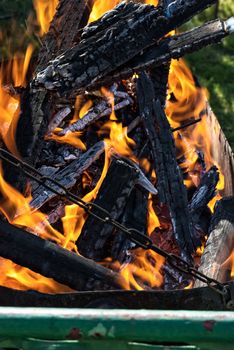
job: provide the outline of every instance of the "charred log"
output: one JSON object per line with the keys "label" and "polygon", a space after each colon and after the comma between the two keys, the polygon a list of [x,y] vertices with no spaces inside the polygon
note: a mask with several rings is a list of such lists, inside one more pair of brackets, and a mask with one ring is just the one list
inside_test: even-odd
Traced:
{"label": "charred log", "polygon": [[172,36],[157,43],[145,50],[135,58],[131,60],[124,66],[120,67],[109,76],[105,77],[93,85],[87,87],[88,90],[96,89],[100,86],[107,85],[113,82],[121,79],[125,79],[129,77],[143,69],[152,69],[168,62],[172,59],[177,59],[183,57],[184,55],[201,49],[208,45],[214,44],[219,42],[229,34],[229,33],[224,22],[218,19],[217,20],[210,22],[184,33]]}
{"label": "charred log", "polygon": [[[85,90],[88,85],[93,83],[116,69],[130,60],[155,42],[161,38],[171,30],[177,27],[185,22],[193,16],[215,2],[217,0],[205,0],[201,2],[197,0],[187,1],[176,0],[171,3],[164,2],[164,8],[145,5],[141,5],[127,17],[118,21],[118,25],[111,26],[82,41],[79,45],[74,47],[55,59],[46,69],[38,73],[34,80],[34,86],[44,86],[46,89],[59,91],[62,94],[68,92],[79,93]],[[113,51],[116,55],[111,55]]]}
{"label": "charred log", "polygon": [[[218,183],[219,179],[219,173],[217,167],[213,166],[208,172],[203,175],[201,182],[194,194],[189,204],[189,209],[194,227],[195,229],[198,228],[198,232],[203,232],[203,237],[208,233],[209,223],[210,225],[209,215],[207,215],[207,206],[209,202],[213,199],[216,194],[216,187]],[[205,222],[205,226],[203,226],[204,222],[202,215],[206,212],[206,217],[209,216]]]}
{"label": "charred log", "polygon": [[[122,160],[116,160],[114,159],[111,164],[106,177],[103,182],[96,199],[93,203],[105,209],[113,219],[118,220],[122,215],[125,209],[129,196],[137,181],[138,175],[136,168]],[[108,249],[104,249],[113,232],[113,226],[107,223],[100,221],[92,216],[90,214],[85,223],[80,236],[77,242],[77,246],[79,247],[79,252],[83,255],[98,261],[108,256]],[[95,206],[92,210],[93,214],[104,216]]]}
{"label": "charred log", "polygon": [[155,101],[154,87],[149,77],[143,72],[138,81],[137,91],[140,113],[144,126],[146,132],[150,142],[152,155],[157,176],[157,187],[159,194],[159,198],[160,202],[166,204],[169,208],[175,236],[180,247],[182,256],[187,259],[190,259],[190,255],[194,250],[197,243],[194,236],[188,206],[187,192],[183,182],[183,178],[176,160],[176,155],[174,141],[169,123],[159,100]]}
{"label": "charred log", "polygon": [[17,228],[7,223],[0,221],[0,256],[13,261],[15,263],[28,268],[35,272],[39,273],[46,277],[52,278],[58,282],[76,290],[85,290],[88,279],[93,278],[100,279],[111,286],[120,288],[121,281],[116,273],[99,265],[94,262],[76,254],[60,247],[54,243],[44,240],[39,237]]}
{"label": "charred log", "polygon": [[[124,213],[120,221],[124,226],[138,230],[142,233],[147,234],[146,230],[147,226],[148,204],[148,192],[141,190],[137,188],[134,188],[131,193],[128,200]],[[126,236],[123,232],[117,230],[114,233],[114,237],[112,245],[111,253],[111,257],[115,260],[121,263],[125,263],[131,260],[131,249],[136,248],[136,244],[132,243]]]}
{"label": "charred log", "polygon": [[82,28],[87,24],[90,12],[91,4],[91,0],[60,0],[56,13],[51,23],[48,33],[44,36],[43,41],[43,45],[40,51],[39,56],[39,69],[45,68],[50,61],[63,52],[69,49],[80,41],[81,36],[82,32]]}
{"label": "charred log", "polygon": [[[71,308],[91,308],[114,309],[137,309],[160,310],[211,310],[218,311],[227,310],[221,295],[214,290],[208,287],[183,290],[165,291],[104,291],[58,294],[55,295],[45,294],[33,291],[20,291],[4,287],[0,287],[0,305],[12,307],[36,307]],[[228,284],[231,296],[234,292],[234,286],[232,281]]]}
{"label": "charred log", "polygon": [[[234,243],[234,197],[227,197],[222,199],[217,203],[215,212],[211,222],[209,233],[209,237],[206,243],[205,249],[201,259],[201,264],[198,270],[210,277],[215,279],[221,282],[225,282],[227,278],[227,268],[224,266],[222,266],[226,260],[230,257],[233,251]],[[198,281],[195,283],[195,287],[198,287],[204,285]]]}
{"label": "charred log", "polygon": [[[77,159],[73,161],[64,168],[54,175],[54,179],[67,189],[69,189],[74,186],[77,180],[82,174],[86,170],[98,159],[104,151],[105,147],[105,143],[101,141],[96,144],[86,152]],[[39,186],[36,190],[32,195],[33,199],[30,204],[33,209],[38,209],[48,201],[56,196],[55,193],[46,189],[42,186]],[[59,190],[59,187],[54,184],[50,184],[50,180],[47,180],[47,184],[51,185],[54,189]]]}

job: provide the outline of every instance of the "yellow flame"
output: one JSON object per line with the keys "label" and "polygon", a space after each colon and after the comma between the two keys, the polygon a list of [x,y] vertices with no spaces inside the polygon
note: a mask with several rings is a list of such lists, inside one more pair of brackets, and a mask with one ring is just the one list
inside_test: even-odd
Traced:
{"label": "yellow flame", "polygon": [[[2,197],[0,204],[0,210],[10,223],[22,227],[43,238],[51,240],[70,250],[76,250],[75,243],[79,236],[86,218],[84,210],[76,205],[68,205],[65,209],[65,214],[62,220],[64,235],[57,231],[49,224],[46,215],[38,211],[34,211],[30,207],[31,196],[25,197],[9,185],[3,178],[2,170],[0,168],[0,190]],[[205,115],[207,99],[207,90],[196,86],[192,74],[182,59],[178,61],[172,60],[169,78],[169,96],[166,108],[166,112],[172,127],[180,126],[181,122],[191,117],[197,118],[201,115]],[[16,85],[25,86],[28,66],[33,51],[31,45],[26,52],[24,60],[13,59],[7,67],[2,66],[0,72],[0,114],[1,118],[0,133],[6,145],[13,153],[17,154],[14,135],[15,129],[19,114],[19,98],[10,96],[2,86],[6,83],[6,77]],[[151,251],[147,252],[139,248],[132,252],[132,260],[130,264],[121,266],[116,262],[111,264],[112,268],[116,267],[127,282],[125,288],[140,290],[150,288],[159,288],[163,282],[161,268],[165,259]],[[199,178],[196,174],[196,165],[198,158],[196,150],[204,150],[207,168],[214,164],[213,160],[207,120],[203,117],[202,122],[186,130],[175,133],[176,148],[186,157],[183,165],[191,176],[186,185],[199,184]],[[126,128],[118,121],[114,112],[114,96],[107,90],[102,88],[102,93],[109,101],[112,107],[112,113],[110,119],[104,126],[102,131],[109,130],[109,136],[106,140],[105,161],[102,174],[95,188],[82,199],[87,202],[91,202],[95,199],[108,170],[110,159],[113,149],[121,155],[138,161],[133,154],[134,141],[128,137]],[[70,289],[60,285],[54,281],[43,277],[27,269],[16,265],[10,261],[1,258],[1,269],[0,284],[17,289],[34,289],[44,292],[66,292]],[[58,0],[33,0],[41,30],[41,36],[48,31],[50,23],[54,15]],[[101,0],[96,0],[90,16],[89,22],[96,20],[107,11],[113,8],[120,1],[114,0],[107,1]],[[54,140],[71,144],[84,150],[85,146],[80,139],[81,133],[74,133],[61,137],[57,135],[58,130],[51,136]],[[160,224],[154,209],[152,196],[150,194],[148,206],[148,234],[151,235]],[[93,104],[90,100],[82,106],[82,100],[79,96],[76,101],[74,117],[71,122],[83,117]],[[141,159],[140,164],[149,170],[150,165],[147,160]],[[157,6],[158,0],[146,0],[145,3]],[[220,177],[219,189],[224,188],[224,176]],[[230,258],[232,265],[232,276],[234,276],[234,253]],[[212,209],[218,196],[209,204]],[[155,172],[152,179],[156,179]]]}
{"label": "yellow flame", "polygon": [[59,0],[34,0],[33,2],[37,17],[38,24],[40,25],[40,35],[42,36],[46,33],[48,32],[50,24],[54,16]]}
{"label": "yellow flame", "polygon": [[33,49],[32,45],[29,45],[27,49],[23,60],[18,54],[5,66],[3,62],[0,68],[0,117],[1,115],[0,132],[1,138],[3,139],[6,146],[13,154],[18,155],[18,154],[15,142],[15,133],[19,115],[19,96],[12,96],[8,93],[4,87],[5,84],[11,83],[15,86],[19,86],[26,87],[26,76],[31,57],[32,57]]}
{"label": "yellow flame", "polygon": [[163,265],[165,260],[163,257],[152,251],[146,251],[140,248],[139,248],[134,251],[134,258],[132,262],[128,264],[123,266],[120,271],[121,276],[123,277],[126,282],[125,288],[130,290],[131,289],[140,290],[149,289],[149,288],[153,289],[157,288],[161,286],[163,282],[163,278],[162,274],[160,270]]}

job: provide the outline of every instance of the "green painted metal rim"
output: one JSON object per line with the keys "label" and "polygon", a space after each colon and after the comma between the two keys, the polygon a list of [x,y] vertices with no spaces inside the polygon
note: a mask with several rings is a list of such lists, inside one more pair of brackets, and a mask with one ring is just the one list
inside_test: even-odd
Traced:
{"label": "green painted metal rim", "polygon": [[83,341],[93,339],[113,341],[118,340],[132,342],[162,342],[201,343],[221,342],[234,344],[234,312],[180,311],[166,311],[132,310],[70,309],[28,308],[0,308],[0,338],[31,338],[49,340],[78,340]]}

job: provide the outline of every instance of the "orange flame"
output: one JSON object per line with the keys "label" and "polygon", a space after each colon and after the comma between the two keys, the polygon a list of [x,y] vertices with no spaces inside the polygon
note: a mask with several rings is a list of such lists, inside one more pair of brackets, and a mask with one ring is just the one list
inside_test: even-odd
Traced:
{"label": "orange flame", "polygon": [[37,19],[38,23],[40,26],[40,36],[42,36],[46,33],[48,32],[50,24],[54,16],[59,0],[34,0],[34,7],[36,11]]}
{"label": "orange flame", "polygon": [[11,96],[4,88],[4,84],[13,82],[14,86],[19,86],[26,87],[26,76],[28,68],[33,51],[32,45],[29,45],[26,51],[24,59],[20,58],[17,54],[5,67],[4,62],[0,68],[0,110],[1,118],[0,133],[3,140],[7,147],[13,154],[18,155],[18,153],[15,142],[15,134],[16,126],[18,121],[19,113],[19,96]]}
{"label": "orange flame", "polygon": [[[19,227],[22,227],[35,234],[40,236],[42,238],[51,240],[61,245],[64,245],[65,240],[64,236],[52,227],[48,222],[45,214],[38,211],[33,211],[30,206],[31,197],[26,198],[7,183],[2,176],[2,168],[0,174],[0,192],[3,198],[0,203],[0,210],[10,223]],[[68,288],[59,284],[52,280],[39,275],[23,267],[21,267],[8,260],[1,259],[1,268],[0,285],[6,286],[18,289],[35,289],[44,292],[51,292],[68,291]],[[69,248],[73,248],[70,243]]]}
{"label": "orange flame", "polygon": [[134,251],[133,256],[133,261],[129,264],[125,265],[120,269],[120,273],[126,282],[126,289],[133,289],[137,290],[152,289],[158,288],[162,285],[163,281],[163,277],[160,270],[163,265],[165,260],[163,257],[152,251],[146,251],[140,248],[139,248]]}
{"label": "orange flame", "polygon": [[[187,180],[186,185],[198,184],[200,179],[195,176],[195,167],[198,159],[197,150],[202,150],[205,155],[205,160],[208,168],[214,164],[213,159],[206,115],[207,90],[196,86],[192,74],[182,59],[178,61],[172,60],[169,78],[169,96],[166,108],[166,112],[172,127],[180,126],[181,122],[191,117],[196,118],[203,116],[202,122],[188,129],[175,133],[176,147],[185,158],[183,165],[190,175],[190,180]],[[11,224],[25,228],[31,232],[45,239],[49,239],[68,249],[76,249],[74,242],[78,239],[86,218],[84,210],[76,205],[68,205],[65,209],[65,215],[62,220],[64,235],[54,229],[48,222],[46,215],[38,211],[33,211],[30,207],[31,196],[25,197],[10,186],[4,179],[0,168],[0,188],[3,198],[0,204],[0,210]],[[1,120],[0,133],[6,145],[13,153],[17,154],[14,135],[15,126],[19,115],[19,98],[10,96],[2,86],[5,82],[6,74],[17,85],[25,86],[27,69],[32,53],[31,45],[27,50],[24,61],[14,59],[7,67],[2,66],[0,72],[0,104]],[[138,290],[160,287],[163,282],[161,268],[164,263],[164,258],[151,251],[145,251],[139,248],[132,252],[132,262],[121,267],[116,261],[111,266],[119,269],[126,282],[125,288]],[[102,174],[95,188],[82,199],[87,202],[91,202],[95,199],[108,170],[111,155],[114,151],[137,162],[138,161],[133,154],[134,141],[128,137],[127,130],[117,119],[114,112],[114,99],[113,94],[102,88],[102,93],[109,101],[112,107],[112,113],[109,121],[103,126],[102,131],[109,130],[109,136],[106,140],[105,160]],[[70,289],[60,285],[54,281],[43,277],[25,268],[16,265],[10,261],[1,258],[1,269],[0,284],[17,289],[34,289],[44,292],[66,292]],[[38,22],[41,28],[40,36],[47,32],[59,0],[34,0],[34,4],[37,14]],[[107,11],[111,9],[121,1],[117,0],[96,0],[90,16],[89,22],[96,20]],[[80,139],[81,133],[72,133],[62,137],[57,135],[57,129],[51,138],[57,141],[69,143],[84,150],[85,146]],[[152,196],[150,194],[148,205],[148,235],[151,235],[160,224],[154,209]],[[71,123],[82,117],[93,106],[90,100],[81,107],[81,101],[78,96],[75,107],[75,113]],[[158,0],[145,0],[146,4],[157,5]],[[220,177],[219,189],[224,188],[224,176]],[[141,160],[141,165],[149,167],[147,160]],[[232,274],[234,276],[234,254],[231,255],[233,269]],[[209,204],[212,209],[218,196]],[[187,288],[192,288],[190,284]]]}
{"label": "orange flame", "polygon": [[[196,164],[198,160],[198,155],[197,151],[202,151],[204,154],[205,162],[208,170],[213,165],[219,166],[214,162],[212,152],[212,141],[210,137],[209,128],[206,115],[207,101],[208,94],[206,89],[196,86],[193,75],[183,60],[179,60],[172,60],[169,77],[169,86],[168,93],[169,97],[166,108],[166,112],[172,127],[177,127],[181,125],[181,122],[188,120],[189,118],[193,118],[197,119],[201,117],[202,119],[199,123],[188,128],[175,133],[174,134],[176,146],[180,156],[184,156],[184,162],[182,166],[190,174],[190,180],[185,181],[186,186],[196,185],[200,184],[196,174]],[[220,179],[217,189],[221,191],[224,187],[224,177],[220,169]],[[216,201],[220,198],[218,194],[209,205],[212,211]],[[173,99],[169,98],[173,95]]]}
{"label": "orange flame", "polygon": [[108,92],[105,88],[101,88],[103,89],[101,90],[103,94],[108,100],[111,105],[112,109],[112,114],[111,112],[110,120],[106,123],[104,125],[99,132],[102,133],[104,129],[105,130],[110,130],[109,139],[104,140],[109,147],[111,149],[118,154],[129,158],[133,160],[136,160],[131,148],[131,146],[135,145],[135,141],[128,137],[127,132],[127,127],[123,127],[121,122],[120,124],[116,117],[114,109],[114,96],[109,90]]}

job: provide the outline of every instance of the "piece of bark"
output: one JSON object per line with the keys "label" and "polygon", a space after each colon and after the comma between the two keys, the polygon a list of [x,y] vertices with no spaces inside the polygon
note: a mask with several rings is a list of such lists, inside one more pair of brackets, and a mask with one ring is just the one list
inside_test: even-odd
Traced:
{"label": "piece of bark", "polygon": [[79,93],[85,90],[88,84],[92,84],[99,79],[103,77],[127,62],[158,40],[170,31],[184,23],[196,14],[217,1],[215,0],[192,0],[186,1],[178,0],[169,3],[164,1],[164,7],[160,6],[156,7],[147,5],[140,5],[136,11],[132,11],[127,18],[119,19],[118,24],[109,27],[82,41],[79,45],[74,47],[52,61],[48,67],[37,74],[34,80],[34,87],[43,86],[47,89],[59,91],[61,94],[73,92],[74,93]]}
{"label": "piece of bark", "polygon": [[[138,177],[138,173],[137,169],[121,159],[114,159],[111,164],[94,203],[107,211],[112,219],[119,220],[123,214],[131,192],[136,184]],[[77,242],[78,249],[81,254],[96,261],[100,261],[107,257],[110,254],[107,248],[105,248],[106,245],[113,232],[113,226],[107,223],[105,223],[90,215],[89,215],[84,225],[80,236]],[[97,215],[103,217],[103,213],[95,207],[93,207],[92,212]]]}
{"label": "piece of bark", "polygon": [[196,242],[189,213],[188,206],[187,192],[183,182],[183,178],[176,160],[176,153],[174,141],[172,134],[171,128],[161,104],[159,100],[155,101],[155,95],[153,83],[146,73],[142,73],[138,79],[137,88],[137,93],[140,113],[146,133],[150,143],[151,147],[152,156],[157,177],[157,186],[159,197],[159,201],[167,205],[169,209],[173,227],[174,235],[181,250],[181,254],[185,259],[190,260],[191,256],[195,249],[196,245],[201,243]]}
{"label": "piece of bark", "polygon": [[[199,271],[214,279],[215,279],[222,283],[226,282],[227,276],[227,267],[223,266],[224,262],[230,257],[233,251],[234,245],[234,197],[225,197],[219,201],[216,206],[215,212],[212,219],[209,231],[209,235],[201,260]],[[196,280],[195,287],[199,287],[205,285],[201,282]]]}
{"label": "piece of bark", "polygon": [[116,287],[120,288],[121,279],[118,274],[97,264],[94,262],[79,255],[69,251],[51,242],[44,240],[39,237],[15,227],[5,222],[0,221],[0,256],[10,260],[17,264],[28,268],[37,273],[49,278],[52,278],[58,282],[76,290],[85,290],[87,282],[89,278],[95,278],[116,288]]}
{"label": "piece of bark", "polygon": [[207,23],[203,25],[186,32],[177,35],[171,36],[149,47],[133,59],[128,62],[125,66],[120,67],[109,76],[106,76],[102,79],[94,84],[87,87],[87,89],[91,91],[98,88],[100,86],[106,85],[122,79],[126,79],[141,70],[156,67],[168,62],[172,59],[177,59],[182,57],[186,54],[202,49],[206,46],[220,42],[224,38],[229,34],[224,21],[218,19]]}
{"label": "piece of bark", "polygon": [[[104,142],[100,141],[91,148],[77,159],[73,161],[69,164],[63,169],[56,173],[53,179],[57,181],[66,188],[69,189],[74,186],[77,180],[82,174],[86,170],[103,154],[105,147]],[[37,188],[38,189],[31,194],[33,198],[30,204],[31,208],[38,209],[48,201],[57,196],[56,194],[49,190],[44,188],[42,185]],[[54,189],[59,190],[59,187],[54,184],[50,184],[49,179],[45,184],[51,185]]]}
{"label": "piece of bark", "polygon": [[[148,206],[148,192],[141,190],[137,188],[134,188],[131,193],[124,211],[123,217],[119,221],[126,227],[135,229],[146,235],[147,233],[147,228]],[[118,261],[121,263],[127,263],[132,258],[131,249],[135,248],[136,244],[130,241],[123,232],[117,229],[114,233],[114,237],[111,250],[111,256],[114,261]]]}

